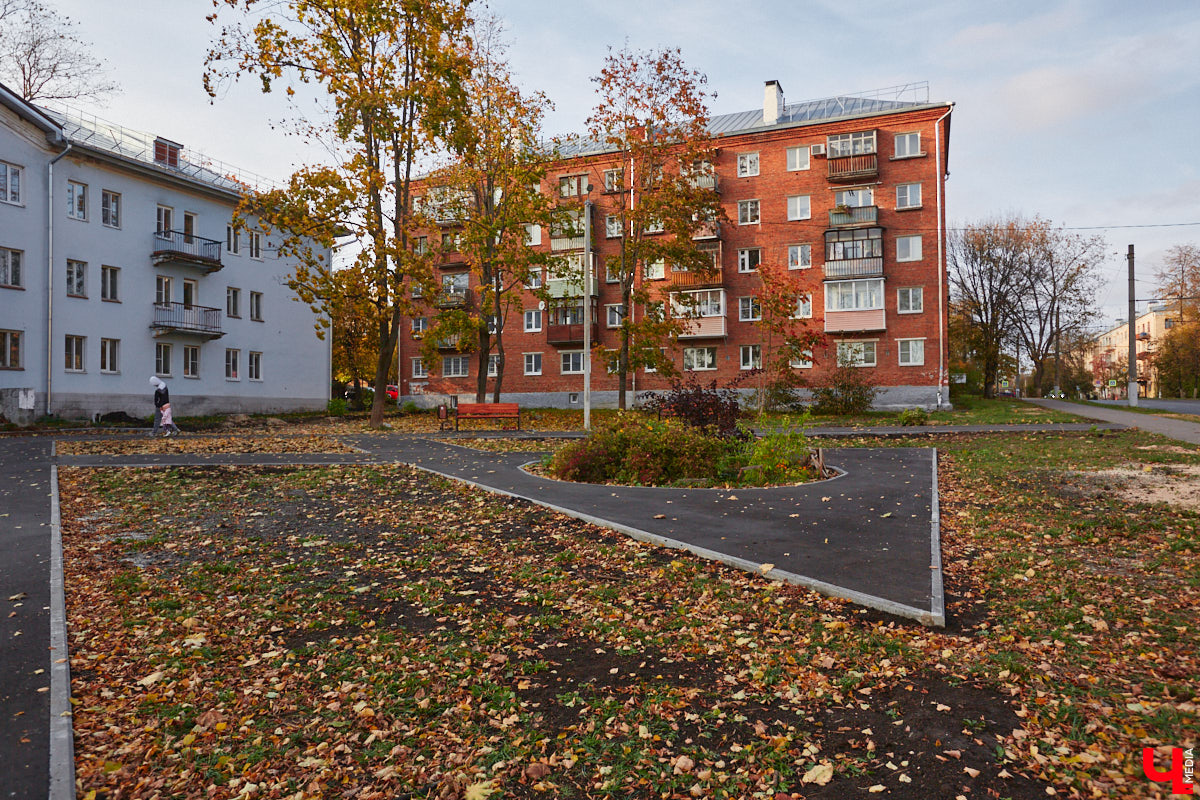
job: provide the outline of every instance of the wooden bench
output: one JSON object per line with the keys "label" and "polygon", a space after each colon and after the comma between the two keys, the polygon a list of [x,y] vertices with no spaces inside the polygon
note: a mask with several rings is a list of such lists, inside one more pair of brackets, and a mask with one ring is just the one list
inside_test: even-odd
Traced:
{"label": "wooden bench", "polygon": [[460,420],[487,419],[506,420],[511,419],[516,421],[517,425],[516,429],[520,430],[519,404],[515,403],[459,403],[455,417],[455,430],[459,431],[459,424]]}

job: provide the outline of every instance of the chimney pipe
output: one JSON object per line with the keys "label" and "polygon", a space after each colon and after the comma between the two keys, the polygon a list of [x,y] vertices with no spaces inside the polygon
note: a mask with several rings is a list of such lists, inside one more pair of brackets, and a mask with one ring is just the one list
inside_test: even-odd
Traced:
{"label": "chimney pipe", "polygon": [[765,83],[763,114],[763,124],[768,125],[776,124],[782,116],[784,107],[784,97],[782,87],[777,80],[770,80]]}

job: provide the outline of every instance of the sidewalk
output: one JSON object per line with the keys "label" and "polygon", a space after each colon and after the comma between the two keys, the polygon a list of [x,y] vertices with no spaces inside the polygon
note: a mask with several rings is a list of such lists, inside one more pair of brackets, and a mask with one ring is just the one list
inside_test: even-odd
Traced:
{"label": "sidewalk", "polygon": [[1027,402],[1046,408],[1075,414],[1146,431],[1192,444],[1200,444],[1200,424],[1149,414],[1050,399],[1026,399]]}

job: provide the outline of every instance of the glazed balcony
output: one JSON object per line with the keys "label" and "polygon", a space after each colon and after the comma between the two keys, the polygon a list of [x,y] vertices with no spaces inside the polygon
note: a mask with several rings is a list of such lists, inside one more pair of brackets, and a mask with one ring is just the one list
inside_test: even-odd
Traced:
{"label": "glazed balcony", "polygon": [[883,260],[881,256],[836,260],[827,260],[824,265],[824,279],[829,280],[838,279],[879,277],[883,276]]}
{"label": "glazed balcony", "polygon": [[827,158],[827,177],[830,182],[855,182],[863,179],[876,177],[878,173],[878,159],[876,153],[861,154],[835,157],[831,156]]}
{"label": "glazed balcony", "polygon": [[833,333],[865,332],[886,330],[886,317],[884,309],[873,309],[869,310],[843,311],[825,311],[825,332]]}
{"label": "glazed balcony", "polygon": [[151,258],[153,266],[177,266],[194,268],[208,274],[222,269],[222,242],[182,231],[170,230],[154,231]]}
{"label": "glazed balcony", "polygon": [[170,334],[188,335],[206,339],[215,339],[224,335],[221,326],[221,309],[174,302],[154,303],[153,312],[153,320],[150,326],[155,337]]}
{"label": "glazed balcony", "polygon": [[719,221],[713,220],[707,220],[699,223],[692,235],[692,240],[710,240],[719,239],[721,234],[721,227]]}
{"label": "glazed balcony", "polygon": [[681,329],[678,335],[679,339],[709,338],[726,336],[726,318],[722,316],[708,316],[704,317],[693,317],[681,320]]}
{"label": "glazed balcony", "polygon": [[873,225],[877,223],[879,209],[875,206],[859,206],[857,207],[840,207],[829,212],[830,226],[835,227],[851,227],[859,225]]}

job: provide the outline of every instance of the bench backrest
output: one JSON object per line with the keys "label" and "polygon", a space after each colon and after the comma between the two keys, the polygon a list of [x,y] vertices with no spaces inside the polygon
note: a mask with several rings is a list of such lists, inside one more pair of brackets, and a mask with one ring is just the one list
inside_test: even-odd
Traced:
{"label": "bench backrest", "polygon": [[516,416],[519,412],[519,405],[515,403],[459,403],[457,409],[459,417],[480,416]]}

